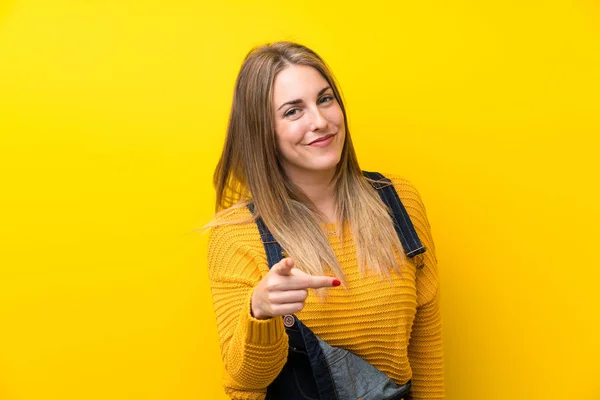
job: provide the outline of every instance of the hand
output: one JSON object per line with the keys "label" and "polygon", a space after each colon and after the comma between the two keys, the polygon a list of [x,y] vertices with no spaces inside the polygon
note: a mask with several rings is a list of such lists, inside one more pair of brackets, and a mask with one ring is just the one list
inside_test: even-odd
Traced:
{"label": "hand", "polygon": [[252,295],[251,304],[251,311],[254,318],[259,319],[266,319],[276,316],[280,316],[300,311],[304,308],[304,303],[308,295],[308,288],[316,289],[340,286],[340,281],[334,277],[324,276],[311,276],[293,267],[295,262],[290,258],[284,258],[272,267],[255,288]]}

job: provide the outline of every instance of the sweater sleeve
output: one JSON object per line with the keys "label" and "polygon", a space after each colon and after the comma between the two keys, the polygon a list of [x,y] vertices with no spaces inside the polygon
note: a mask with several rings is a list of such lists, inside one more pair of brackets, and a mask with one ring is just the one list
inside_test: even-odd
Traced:
{"label": "sweater sleeve", "polygon": [[442,342],[442,327],[439,307],[438,294],[433,299],[417,308],[416,316],[414,321],[408,348],[408,355],[413,375],[412,380],[412,394],[411,400],[423,400],[444,399],[443,353]]}
{"label": "sweater sleeve", "polygon": [[254,226],[255,233],[249,225],[231,225],[213,228],[210,234],[208,248],[208,268],[213,302],[217,323],[222,357],[225,369],[224,376],[224,390],[232,399],[264,399],[267,387],[277,376],[287,360],[288,338],[281,318],[275,318],[260,320],[253,318],[250,311],[250,303],[253,290],[268,269],[259,236],[258,231]]}
{"label": "sweater sleeve", "polygon": [[414,400],[434,400],[444,399],[443,336],[439,302],[440,298],[440,291],[435,248],[427,215],[419,192],[408,180],[391,175],[390,177],[409,215],[417,233],[422,243],[427,249],[423,256],[424,268],[416,270],[417,302],[417,309],[411,332],[408,348],[408,355],[412,373],[412,390],[409,399]]}

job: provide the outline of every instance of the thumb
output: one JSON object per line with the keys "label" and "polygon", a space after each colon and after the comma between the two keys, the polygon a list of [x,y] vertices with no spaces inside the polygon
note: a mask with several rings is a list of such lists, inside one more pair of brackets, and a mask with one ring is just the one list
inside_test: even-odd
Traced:
{"label": "thumb", "polygon": [[294,265],[294,261],[290,258],[284,258],[272,267],[270,270],[276,274],[284,276],[290,276]]}

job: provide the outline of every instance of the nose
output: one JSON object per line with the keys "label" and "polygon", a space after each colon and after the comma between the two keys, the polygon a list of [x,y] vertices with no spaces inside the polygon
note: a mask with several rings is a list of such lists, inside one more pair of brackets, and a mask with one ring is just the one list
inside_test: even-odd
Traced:
{"label": "nose", "polygon": [[318,108],[313,112],[313,117],[311,123],[311,130],[314,131],[320,130],[321,131],[326,129],[328,125],[327,119],[326,119]]}

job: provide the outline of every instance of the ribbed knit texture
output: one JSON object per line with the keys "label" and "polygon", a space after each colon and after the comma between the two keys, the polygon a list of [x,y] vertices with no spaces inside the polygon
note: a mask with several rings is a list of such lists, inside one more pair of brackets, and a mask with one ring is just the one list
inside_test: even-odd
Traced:
{"label": "ribbed knit texture", "polygon": [[[384,173],[392,182],[410,216],[419,238],[427,249],[424,255],[424,268],[417,270],[414,261],[404,267],[402,275],[393,273],[391,283],[374,273],[362,277],[358,269],[353,239],[347,227],[341,244],[335,235],[327,235],[346,276],[348,288],[339,287],[329,289],[326,301],[322,302],[314,295],[309,295],[304,309],[296,315],[317,335],[331,345],[344,348],[365,359],[399,384],[403,384],[412,379],[412,400],[444,399],[442,329],[439,308],[439,288],[435,250],[424,206],[418,192],[410,182],[398,176]],[[264,320],[254,319],[250,313],[250,301],[253,288],[268,271],[267,258],[255,223],[217,227],[212,230],[209,241],[208,256],[209,273],[224,365],[224,389],[232,399],[264,399],[267,387],[279,373],[286,361],[288,341],[281,317]],[[246,218],[250,216],[248,209],[241,209],[229,218],[235,219]],[[327,224],[329,230],[336,229],[335,225]]]}

